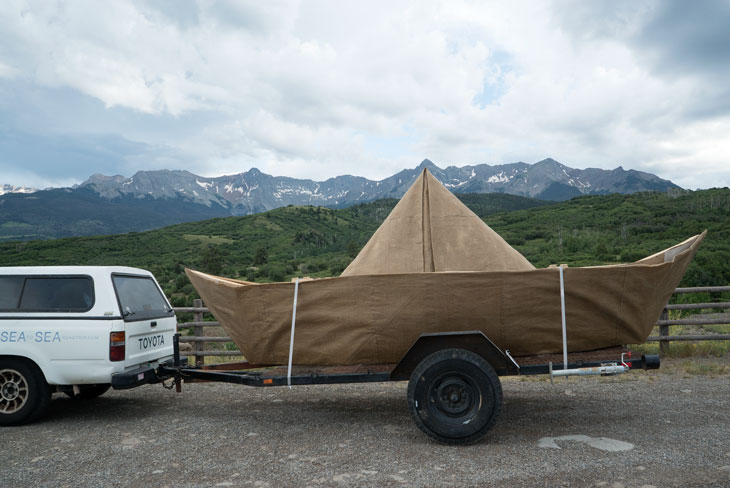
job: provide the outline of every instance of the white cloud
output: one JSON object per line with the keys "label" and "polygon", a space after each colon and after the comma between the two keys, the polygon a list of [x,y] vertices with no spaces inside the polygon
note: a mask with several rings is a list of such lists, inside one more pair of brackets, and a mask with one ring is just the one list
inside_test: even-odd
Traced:
{"label": "white cloud", "polygon": [[[696,60],[680,75],[666,71],[666,51],[659,51],[664,30],[682,19],[673,9],[652,1],[619,3],[610,7],[586,2],[475,2],[459,1],[339,2],[335,1],[229,2],[32,2],[9,0],[0,11],[0,83],[20,80],[35,91],[34,100],[67,88],[101,103],[77,118],[72,104],[66,119],[44,113],[44,133],[109,134],[144,145],[146,153],[129,155],[124,169],[152,169],[165,165],[207,175],[239,172],[255,166],[266,172],[319,179],[346,173],[381,178],[427,157],[440,164],[531,162],[550,156],[574,167],[627,167],[648,170],[687,186],[730,185],[722,164],[730,154],[723,131],[730,126],[730,95],[723,109],[724,88],[711,83]],[[708,65],[726,58],[720,48],[715,57],[701,57]],[[703,33],[699,47],[714,35]],[[69,176],[82,179],[94,170]],[[5,123],[18,124],[9,114]],[[683,40],[695,35],[683,30]],[[40,130],[29,125],[17,130]],[[13,162],[0,161],[1,169]],[[41,175],[43,160],[35,171]]]}

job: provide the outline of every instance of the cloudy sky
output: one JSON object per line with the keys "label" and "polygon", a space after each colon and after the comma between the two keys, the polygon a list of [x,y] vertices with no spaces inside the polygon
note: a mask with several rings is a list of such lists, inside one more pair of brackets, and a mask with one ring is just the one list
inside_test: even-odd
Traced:
{"label": "cloudy sky", "polygon": [[554,1],[468,2],[394,1],[95,1],[3,0],[0,16],[0,184],[59,186],[79,183],[94,173],[131,175],[140,169],[185,169],[204,176],[238,173],[256,167],[269,174],[321,179],[347,173],[379,179],[429,158],[440,166],[485,163],[536,162],[549,156],[571,167],[632,168],[655,173],[688,189],[730,185],[730,1]]}

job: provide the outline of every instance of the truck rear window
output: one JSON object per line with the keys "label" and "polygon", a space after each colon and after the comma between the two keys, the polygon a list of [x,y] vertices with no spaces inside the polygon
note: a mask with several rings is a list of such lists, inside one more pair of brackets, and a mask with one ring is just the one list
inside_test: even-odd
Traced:
{"label": "truck rear window", "polygon": [[130,321],[159,317],[170,316],[174,314],[155,282],[151,278],[142,276],[113,275],[113,283],[124,319]]}
{"label": "truck rear window", "polygon": [[0,277],[0,310],[14,310],[18,307],[24,282],[24,277],[10,276],[8,277]]}
{"label": "truck rear window", "polygon": [[69,276],[59,277],[37,276],[7,276],[0,278],[0,310],[5,311],[30,312],[85,312],[91,309],[94,303],[94,290],[92,278],[85,276]]}

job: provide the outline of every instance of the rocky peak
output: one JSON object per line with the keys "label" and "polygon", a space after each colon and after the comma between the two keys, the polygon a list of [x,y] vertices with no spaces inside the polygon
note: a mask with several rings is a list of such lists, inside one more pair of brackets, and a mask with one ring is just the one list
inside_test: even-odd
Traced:
{"label": "rocky peak", "polygon": [[428,159],[424,159],[417,167],[416,169],[421,170],[425,168],[427,168],[430,170],[433,168],[440,170],[433,162]]}
{"label": "rocky peak", "polygon": [[89,185],[105,186],[118,185],[123,183],[127,178],[121,175],[108,176],[100,173],[97,173],[92,175],[85,181],[76,186],[83,187]]}
{"label": "rocky peak", "polygon": [[534,164],[533,166],[538,167],[542,166],[563,168],[565,166],[563,165],[557,161],[551,158],[546,158]]}

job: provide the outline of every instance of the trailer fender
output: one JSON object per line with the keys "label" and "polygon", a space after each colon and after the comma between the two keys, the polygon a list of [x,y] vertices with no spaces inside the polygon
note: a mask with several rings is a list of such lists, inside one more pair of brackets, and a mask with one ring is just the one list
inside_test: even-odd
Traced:
{"label": "trailer fender", "polygon": [[464,349],[478,354],[488,362],[498,375],[514,375],[519,374],[519,370],[503,351],[498,348],[482,331],[461,331],[457,332],[446,332],[421,334],[390,374],[390,380],[408,380],[411,374],[422,360],[431,354],[444,349]]}

